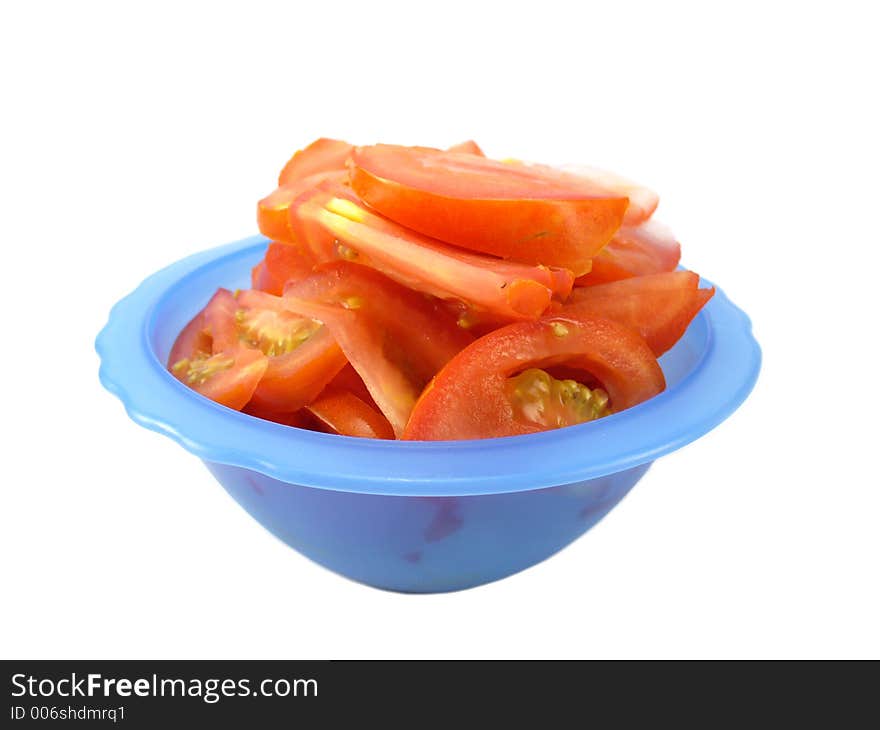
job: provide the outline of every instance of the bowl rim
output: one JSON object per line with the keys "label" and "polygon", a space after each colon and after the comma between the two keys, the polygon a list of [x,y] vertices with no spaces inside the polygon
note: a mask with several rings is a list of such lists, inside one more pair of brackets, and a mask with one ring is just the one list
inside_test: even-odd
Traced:
{"label": "bowl rim", "polygon": [[[593,422],[534,434],[469,441],[409,442],[362,439],[308,431],[266,421],[226,408],[194,392],[171,375],[152,349],[151,337],[157,305],[186,278],[221,259],[251,256],[270,241],[262,236],[254,236],[188,256],[153,274],[112,308],[107,322],[94,343],[101,361],[99,376],[103,386],[121,400],[129,416],[140,425],[166,435],[203,460],[250,469],[290,484],[355,493],[401,496],[459,496],[508,493],[582,482],[645,464],[700,437],[727,418],[745,400],[755,384],[761,366],[761,352],[747,315],[732,303],[720,288],[699,315],[707,325],[708,338],[701,359],[686,377],[657,396],[627,410]],[[591,443],[601,446],[600,456],[584,448]]]}

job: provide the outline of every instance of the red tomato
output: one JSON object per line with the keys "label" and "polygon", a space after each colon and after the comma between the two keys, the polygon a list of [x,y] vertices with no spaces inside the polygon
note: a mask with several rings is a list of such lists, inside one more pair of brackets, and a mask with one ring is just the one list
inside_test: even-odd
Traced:
{"label": "red tomato", "polygon": [[315,251],[335,248],[337,256],[375,268],[405,286],[441,298],[468,302],[478,308],[511,320],[537,317],[544,313],[554,295],[563,300],[570,291],[573,279],[569,271],[500,260],[458,249],[426,237],[373,213],[362,205],[349,189],[337,184],[330,192],[319,191],[311,198],[302,200],[291,212],[292,218],[311,225],[309,239]]}
{"label": "red tomato", "polygon": [[239,410],[250,400],[268,366],[268,360],[263,353],[240,346],[236,341],[228,337],[228,328],[221,313],[225,309],[227,297],[231,297],[231,293],[221,288],[214,296],[203,311],[198,314],[183,330],[172,348],[168,363],[169,370],[176,378],[201,394],[227,407]]}
{"label": "red tomato", "polygon": [[358,397],[369,405],[376,406],[363,380],[354,368],[349,363],[340,371],[327,387],[347,391]]}
{"label": "red tomato", "polygon": [[474,140],[468,140],[452,146],[447,149],[448,152],[465,153],[477,155],[482,157],[486,157],[482,150]]}
{"label": "red tomato", "polygon": [[292,311],[324,322],[367,387],[374,400],[397,434],[402,432],[412,407],[425,385],[455,354],[472,341],[471,337],[457,325],[439,303],[394,282],[378,272],[354,263],[340,261],[318,266],[312,276],[300,282],[290,282],[285,289],[284,304]]}
{"label": "red tomato", "polygon": [[346,364],[346,359],[330,332],[320,322],[296,315],[286,309],[281,298],[257,291],[249,290],[226,302],[226,307],[231,310],[234,323],[234,336],[244,345],[258,350],[268,357],[268,367],[253,394],[250,404],[256,408],[277,413],[291,413],[310,403]]}
{"label": "red tomato", "polygon": [[297,151],[286,164],[279,176],[278,185],[282,187],[312,175],[333,170],[341,170],[345,168],[346,162],[354,147],[347,142],[326,138],[320,138],[301,150]]}
{"label": "red tomato", "polygon": [[388,420],[375,409],[349,391],[328,387],[321,395],[306,408],[324,428],[333,433],[357,437],[387,439],[394,439],[394,433]]}
{"label": "red tomato", "polygon": [[589,270],[590,260],[611,238],[622,222],[628,202],[625,196],[606,192],[586,179],[544,166],[507,164],[470,154],[446,152],[421,148],[376,145],[356,148],[351,156],[350,184],[364,202],[394,221],[433,238],[474,250],[528,263],[566,267],[578,276]]}
{"label": "red tomato", "polygon": [[609,243],[593,260],[592,271],[577,279],[576,286],[586,286],[633,277],[670,271],[674,271],[678,265],[681,251],[680,246],[669,228],[654,220],[649,220],[637,226],[625,226],[618,231]]}
{"label": "red tomato", "polygon": [[628,198],[629,202],[624,219],[624,225],[635,225],[649,219],[657,207],[659,200],[657,193],[643,186],[609,171],[578,165],[565,165],[559,169],[582,178],[611,194],[621,195]]}
{"label": "red tomato", "polygon": [[693,272],[675,271],[627,279],[595,286],[576,288],[562,310],[563,314],[578,316],[584,314],[605,317],[625,325],[640,333],[657,357],[672,347],[680,338],[699,311],[714,294],[714,289],[699,289],[699,276]]}
{"label": "red tomato", "polygon": [[341,170],[330,170],[317,172],[306,177],[293,179],[288,183],[279,187],[269,195],[258,202],[257,213],[258,228],[263,235],[275,241],[293,244],[296,240],[289,226],[289,211],[292,205],[301,197],[310,193],[314,186],[328,179],[345,179],[346,173]]}
{"label": "red tomato", "polygon": [[291,279],[299,280],[309,275],[316,262],[300,243],[287,243],[271,242],[268,247],[263,261],[254,268],[251,279],[253,288],[278,296],[282,294],[285,283]]}
{"label": "red tomato", "polygon": [[590,400],[602,397],[573,381],[550,383],[542,377],[548,375],[534,369],[562,366],[585,373],[585,380],[596,379],[611,402],[600,404],[602,410],[608,406],[617,413],[660,393],[666,387],[663,374],[652,352],[639,336],[627,328],[609,320],[588,316],[556,316],[534,321],[515,323],[484,336],[463,350],[444,367],[422,394],[411,414],[402,438],[412,440],[452,440],[508,436],[536,432],[561,423],[547,420],[547,410],[566,411],[563,423],[579,422],[582,409],[597,412]]}

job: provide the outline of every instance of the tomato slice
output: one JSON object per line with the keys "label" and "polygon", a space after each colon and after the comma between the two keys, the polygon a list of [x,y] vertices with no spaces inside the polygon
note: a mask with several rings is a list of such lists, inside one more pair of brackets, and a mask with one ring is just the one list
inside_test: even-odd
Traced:
{"label": "tomato slice", "polygon": [[624,219],[624,225],[635,225],[648,220],[656,209],[659,203],[659,196],[652,190],[612,172],[582,165],[565,165],[558,169],[582,178],[611,194],[623,195],[630,201]]}
{"label": "tomato slice", "polygon": [[268,366],[268,358],[262,353],[239,345],[234,339],[229,337],[229,327],[225,318],[227,298],[233,296],[226,289],[220,289],[202,311],[183,330],[172,348],[168,363],[169,370],[179,380],[203,395],[227,407],[239,410],[246,405],[252,396]]}
{"label": "tomato slice", "polygon": [[290,228],[289,217],[289,211],[292,205],[302,196],[310,193],[315,186],[328,179],[344,179],[347,173],[343,170],[337,169],[326,171],[320,171],[306,177],[292,179],[287,183],[279,187],[268,196],[260,200],[257,207],[257,216],[258,228],[263,235],[275,241],[295,244],[296,240]]}
{"label": "tomato slice", "polygon": [[352,366],[349,362],[336,376],[327,387],[350,392],[369,405],[378,408],[372,398],[362,378]]}
{"label": "tomato slice", "polygon": [[468,140],[452,146],[447,149],[448,152],[473,154],[478,156],[485,157],[485,154],[476,142],[472,140]]}
{"label": "tomato slice", "polygon": [[671,348],[680,338],[696,315],[714,294],[715,289],[699,289],[699,275],[688,271],[676,271],[627,279],[594,286],[576,288],[562,311],[576,316],[584,314],[606,317],[629,327],[640,333],[657,357]]}
{"label": "tomato slice", "polygon": [[609,241],[622,222],[628,203],[626,196],[609,193],[586,179],[542,165],[511,165],[470,154],[388,145],[355,148],[351,158],[350,185],[365,203],[394,221],[430,237],[462,247],[518,261],[564,267],[579,275],[588,272],[590,259]]}
{"label": "tomato slice", "polygon": [[[557,425],[547,420],[548,410],[566,408],[570,413],[568,422],[577,422],[580,410],[595,411],[592,399],[602,400],[602,395],[573,380],[551,387],[534,370],[560,366],[584,372],[584,380],[596,380],[609,400],[600,407],[619,412],[660,393],[666,387],[663,374],[651,350],[635,332],[607,319],[589,316],[554,315],[535,321],[514,323],[480,338],[463,350],[444,367],[425,390],[413,410],[403,435],[407,440],[452,440],[508,436],[535,432]],[[573,403],[553,404],[554,399],[567,399]]]}
{"label": "tomato slice", "polygon": [[347,161],[353,149],[352,145],[344,141],[327,138],[320,138],[306,147],[296,152],[281,171],[278,182],[279,188],[288,185],[294,182],[318,173],[344,169]]}
{"label": "tomato slice", "polygon": [[[312,225],[310,239],[315,250],[327,250],[335,245],[336,255],[375,268],[405,286],[440,298],[464,301],[484,310],[513,320],[540,317],[555,296],[563,300],[571,290],[573,278],[569,271],[500,260],[458,249],[414,232],[372,212],[362,205],[350,189],[338,184],[331,192],[317,191],[312,198],[303,200],[291,212],[291,216]],[[323,232],[324,241],[317,241],[319,227]]]}
{"label": "tomato slice", "polygon": [[309,279],[289,283],[285,289],[284,303],[292,312],[324,322],[367,387],[373,399],[398,435],[402,432],[413,405],[427,382],[458,352],[472,341],[471,336],[458,327],[440,303],[402,286],[374,270],[351,262],[338,261],[318,266]]}
{"label": "tomato slice", "polygon": [[577,279],[576,286],[587,286],[639,276],[671,271],[675,270],[679,263],[681,251],[680,246],[671,230],[658,221],[650,220],[636,226],[624,226],[615,235],[609,243],[593,260],[592,271]]}
{"label": "tomato slice", "polygon": [[299,243],[289,243],[271,242],[268,247],[263,260],[253,269],[251,279],[253,288],[276,296],[280,296],[287,281],[293,279],[298,280],[304,278],[310,274],[316,262],[309,252]]}
{"label": "tomato slice", "polygon": [[282,299],[263,292],[248,290],[240,293],[223,304],[231,310],[234,323],[234,335],[242,345],[258,350],[268,357],[268,368],[253,393],[251,403],[255,408],[278,413],[291,413],[310,403],[346,364],[346,359],[330,332],[321,322],[294,314],[285,307]]}
{"label": "tomato slice", "polygon": [[328,387],[321,395],[306,408],[324,428],[333,433],[350,436],[367,438],[394,439],[394,433],[389,422],[383,415],[349,391]]}

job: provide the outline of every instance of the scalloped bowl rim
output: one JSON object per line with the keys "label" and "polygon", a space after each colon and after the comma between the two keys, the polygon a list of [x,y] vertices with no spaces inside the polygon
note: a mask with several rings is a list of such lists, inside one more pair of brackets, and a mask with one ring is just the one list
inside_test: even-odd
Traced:
{"label": "scalloped bowl rim", "polygon": [[734,305],[720,288],[699,315],[709,327],[702,357],[686,377],[654,398],[627,410],[590,423],[528,435],[471,441],[409,442],[362,439],[314,432],[269,422],[223,407],[189,389],[169,373],[150,345],[156,305],[186,277],[219,260],[250,252],[269,243],[264,236],[255,236],[189,256],[153,274],[114,306],[94,345],[101,359],[100,379],[105,388],[119,397],[131,419],[143,426],[166,435],[203,460],[250,469],[287,483],[354,493],[406,496],[461,496],[516,492],[576,483],[643,465],[704,435],[730,415],[748,397],[760,370],[761,352],[746,314]]}

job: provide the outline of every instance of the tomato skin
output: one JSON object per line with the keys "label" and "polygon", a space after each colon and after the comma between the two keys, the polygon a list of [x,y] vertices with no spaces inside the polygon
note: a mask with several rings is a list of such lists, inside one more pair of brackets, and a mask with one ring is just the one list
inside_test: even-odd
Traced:
{"label": "tomato skin", "polygon": [[542,368],[563,365],[588,372],[597,379],[608,393],[615,412],[623,410],[654,396],[665,388],[665,380],[655,357],[643,340],[628,328],[606,319],[589,316],[554,315],[535,321],[515,323],[484,336],[463,350],[444,367],[425,390],[414,408],[402,438],[409,440],[444,440],[473,439],[518,435],[543,430],[536,425],[515,418],[512,404],[504,391],[507,378],[529,368]]}
{"label": "tomato skin", "polygon": [[279,176],[278,185],[282,187],[315,174],[335,170],[341,170],[345,168],[346,162],[353,149],[352,145],[344,141],[327,138],[320,138],[295,153],[282,170]]}
{"label": "tomato skin", "polygon": [[[314,400],[325,387],[346,364],[346,358],[326,327],[321,326],[303,342],[289,352],[270,356],[264,375],[254,390],[250,403],[253,408],[276,413],[293,413]],[[262,311],[274,312],[283,317],[292,317],[281,298],[259,291],[250,290],[239,292],[237,297],[223,299],[225,311],[232,311],[231,319],[235,321],[239,312],[251,310],[258,313]],[[231,335],[240,340],[242,334],[237,328]]]}
{"label": "tomato skin", "polygon": [[447,148],[447,152],[464,153],[471,154],[483,157],[485,157],[485,154],[476,142],[472,140],[467,140]]}
{"label": "tomato skin", "polygon": [[458,352],[472,341],[472,337],[459,327],[439,303],[400,285],[376,271],[354,263],[338,261],[318,266],[307,280],[289,283],[285,289],[284,303],[291,311],[323,321],[367,387],[372,397],[397,434],[402,432],[411,409],[426,383]]}
{"label": "tomato skin", "polygon": [[276,296],[280,296],[287,281],[291,279],[298,280],[304,278],[310,274],[316,262],[312,256],[298,243],[290,243],[271,242],[268,247],[264,258],[252,272],[252,287]]}
{"label": "tomato skin", "polygon": [[349,391],[329,387],[306,408],[329,431],[342,435],[365,438],[394,439],[394,432],[386,418],[373,408]]}
{"label": "tomato skin", "polygon": [[693,319],[714,294],[715,289],[699,289],[699,275],[688,271],[675,271],[626,279],[594,286],[576,288],[562,310],[563,314],[578,316],[584,314],[606,317],[633,329],[643,337],[657,357],[669,350],[681,337]]}
{"label": "tomato skin", "polygon": [[536,318],[545,312],[553,297],[566,298],[571,290],[574,276],[566,269],[554,269],[500,260],[453,247],[414,232],[365,208],[349,188],[338,185],[318,191],[312,198],[303,199],[291,213],[292,219],[303,221],[296,228],[310,223],[310,244],[315,251],[333,249],[340,255],[340,242],[349,256],[358,262],[376,269],[405,286],[447,300],[466,301],[481,309],[510,320]]}
{"label": "tomato skin", "polygon": [[619,230],[608,244],[593,260],[592,270],[576,280],[576,286],[587,286],[615,281],[632,277],[674,271],[679,263],[681,251],[680,245],[669,228],[657,221],[649,220],[637,226],[624,226]]}
{"label": "tomato skin", "polygon": [[607,193],[564,173],[542,166],[509,165],[469,154],[382,145],[355,148],[350,167],[350,185],[361,199],[384,216],[429,237],[469,249],[517,261],[569,268],[577,277],[589,271],[590,261],[611,238],[620,226],[628,204],[627,198]]}

